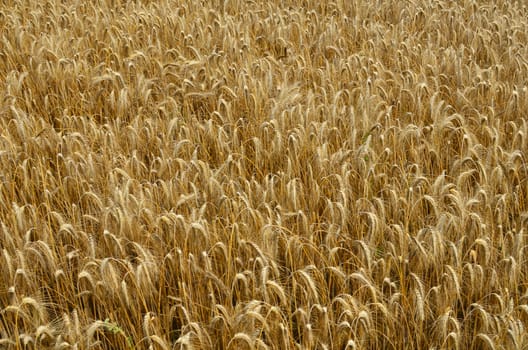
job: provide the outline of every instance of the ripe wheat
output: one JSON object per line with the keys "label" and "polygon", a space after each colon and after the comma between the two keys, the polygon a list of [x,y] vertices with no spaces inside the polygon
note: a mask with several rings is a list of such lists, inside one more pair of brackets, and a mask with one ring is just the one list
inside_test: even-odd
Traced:
{"label": "ripe wheat", "polygon": [[528,348],[528,266],[526,258],[528,204],[528,90],[527,86],[528,10],[521,2],[497,1],[250,1],[102,0],[86,2],[6,0],[0,12],[0,349],[425,349]]}

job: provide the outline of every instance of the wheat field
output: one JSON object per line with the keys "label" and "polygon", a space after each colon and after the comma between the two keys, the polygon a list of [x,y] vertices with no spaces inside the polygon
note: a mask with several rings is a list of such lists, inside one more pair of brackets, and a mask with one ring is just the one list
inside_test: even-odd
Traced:
{"label": "wheat field", "polygon": [[138,0],[1,0],[0,13],[0,349],[528,349],[528,10],[523,1],[429,0],[382,1]]}

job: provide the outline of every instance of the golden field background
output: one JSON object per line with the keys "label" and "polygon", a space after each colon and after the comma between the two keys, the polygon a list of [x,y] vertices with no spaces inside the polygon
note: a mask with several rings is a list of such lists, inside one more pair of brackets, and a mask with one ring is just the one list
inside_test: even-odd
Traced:
{"label": "golden field background", "polygon": [[0,12],[0,349],[522,349],[528,347],[527,179],[528,121],[528,11],[521,1],[242,1],[118,1],[2,0]]}

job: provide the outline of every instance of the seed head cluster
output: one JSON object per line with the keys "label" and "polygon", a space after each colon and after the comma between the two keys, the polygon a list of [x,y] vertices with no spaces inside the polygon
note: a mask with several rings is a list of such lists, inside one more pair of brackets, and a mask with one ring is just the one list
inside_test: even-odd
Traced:
{"label": "seed head cluster", "polygon": [[528,8],[520,1],[492,0],[347,1],[277,0],[129,0],[3,0],[0,9],[0,349],[523,349],[528,347],[528,123]]}

